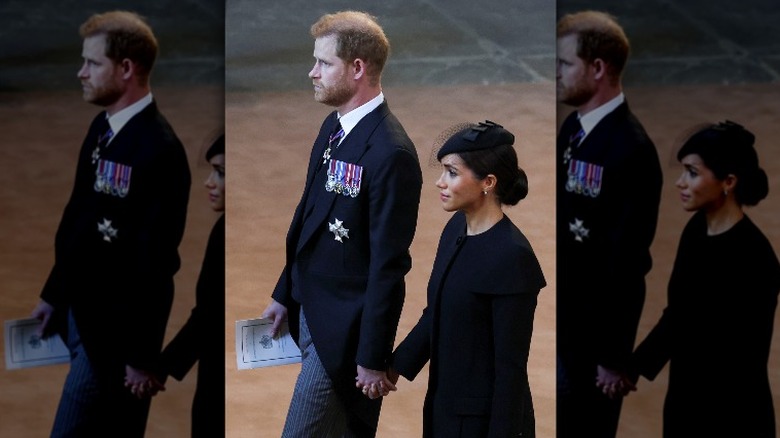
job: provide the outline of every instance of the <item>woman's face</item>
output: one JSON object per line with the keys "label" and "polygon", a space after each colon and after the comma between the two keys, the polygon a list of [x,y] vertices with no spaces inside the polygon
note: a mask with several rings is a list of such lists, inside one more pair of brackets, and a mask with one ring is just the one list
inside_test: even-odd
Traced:
{"label": "woman's face", "polygon": [[687,211],[697,211],[703,209],[706,211],[714,211],[720,208],[724,204],[726,197],[724,194],[725,184],[723,181],[717,179],[714,174],[704,163],[698,154],[689,154],[682,158],[681,163],[684,168],[682,173],[676,182],[676,186],[680,191],[680,195],[683,207]]}
{"label": "woman's face", "polygon": [[483,181],[476,178],[473,173],[465,164],[457,154],[450,154],[443,157],[441,161],[443,168],[442,174],[435,184],[440,190],[440,199],[444,210],[450,212],[461,210],[467,213],[478,210],[485,204],[487,198],[483,193]]}
{"label": "woman's face", "polygon": [[209,162],[213,169],[205,182],[205,186],[208,190],[209,201],[213,210],[219,212],[224,211],[225,207],[225,154],[219,154],[212,157]]}

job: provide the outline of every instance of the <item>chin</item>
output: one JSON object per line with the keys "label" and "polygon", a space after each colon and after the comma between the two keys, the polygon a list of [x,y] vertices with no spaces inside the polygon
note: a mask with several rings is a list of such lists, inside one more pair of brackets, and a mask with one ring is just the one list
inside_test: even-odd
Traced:
{"label": "chin", "polygon": [[442,205],[442,209],[447,212],[454,212],[458,210],[457,208],[454,208],[450,206],[446,205]]}

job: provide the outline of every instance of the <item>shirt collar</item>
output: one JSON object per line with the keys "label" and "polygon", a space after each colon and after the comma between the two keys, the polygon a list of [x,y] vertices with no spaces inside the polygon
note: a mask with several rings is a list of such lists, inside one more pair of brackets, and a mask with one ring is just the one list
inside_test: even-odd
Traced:
{"label": "shirt collar", "polygon": [[110,140],[113,140],[126,123],[133,117],[139,113],[154,101],[151,93],[148,93],[147,95],[125,108],[107,118],[113,134]]}
{"label": "shirt collar", "polygon": [[376,97],[347,113],[339,116],[339,120],[344,131],[344,135],[342,139],[346,137],[349,133],[357,124],[363,118],[368,114],[379,106],[384,102],[384,96],[381,91]]}
{"label": "shirt collar", "polygon": [[624,93],[623,95],[622,91],[619,95],[593,110],[582,116],[578,116],[586,137],[604,117],[613,111],[625,101]]}

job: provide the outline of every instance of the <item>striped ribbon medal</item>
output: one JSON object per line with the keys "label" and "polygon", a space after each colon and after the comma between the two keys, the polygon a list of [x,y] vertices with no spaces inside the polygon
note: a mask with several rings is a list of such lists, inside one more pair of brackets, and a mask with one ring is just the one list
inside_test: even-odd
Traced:
{"label": "striped ribbon medal", "polygon": [[327,179],[325,187],[326,191],[330,192],[334,192],[355,198],[359,195],[362,179],[363,167],[355,164],[337,160],[330,160],[327,172]]}
{"label": "striped ribbon medal", "polygon": [[96,172],[96,179],[93,187],[95,191],[115,196],[122,198],[126,197],[129,192],[131,180],[132,167],[127,165],[122,164],[107,160],[99,159]]}
{"label": "striped ribbon medal", "polygon": [[604,167],[579,160],[570,160],[567,171],[568,177],[565,189],[569,192],[573,192],[577,194],[581,194],[596,198],[600,193],[602,186]]}

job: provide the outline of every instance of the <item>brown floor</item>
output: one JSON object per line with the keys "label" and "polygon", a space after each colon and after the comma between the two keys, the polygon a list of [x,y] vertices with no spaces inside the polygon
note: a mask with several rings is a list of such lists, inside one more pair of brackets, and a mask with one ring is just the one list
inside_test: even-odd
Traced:
{"label": "brown floor", "polygon": [[[79,92],[0,93],[0,127],[4,165],[0,177],[0,209],[0,280],[0,320],[28,317],[38,300],[38,295],[52,265],[54,235],[65,204],[70,194],[78,151],[89,124],[98,111],[97,107],[84,103]],[[220,87],[182,89],[155,89],[154,94],[161,110],[169,120],[187,149],[193,180],[187,225],[181,247],[182,267],[176,277],[176,295],[166,338],[170,339],[186,320],[194,303],[194,286],[201,264],[208,234],[218,216],[209,206],[203,184],[210,170],[203,160],[206,143],[223,122],[223,95]],[[48,436],[68,366],[60,365],[8,371],[3,364],[0,377],[0,437],[37,437]],[[194,389],[195,373],[194,368],[183,382],[169,381],[168,390],[153,401],[147,437],[186,437],[190,431],[190,406]]]}

